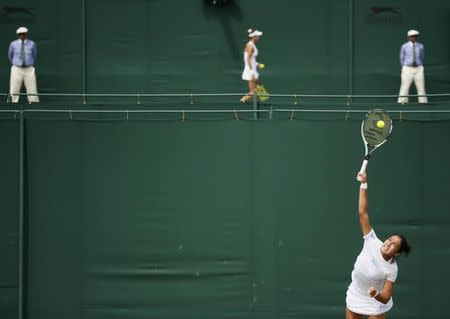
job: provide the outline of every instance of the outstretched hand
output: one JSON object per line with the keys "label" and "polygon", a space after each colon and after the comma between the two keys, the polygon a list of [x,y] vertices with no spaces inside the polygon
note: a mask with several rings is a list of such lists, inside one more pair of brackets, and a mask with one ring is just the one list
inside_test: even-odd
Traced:
{"label": "outstretched hand", "polygon": [[357,176],[357,180],[361,182],[362,183],[367,183],[367,175],[364,171],[364,173],[358,173]]}

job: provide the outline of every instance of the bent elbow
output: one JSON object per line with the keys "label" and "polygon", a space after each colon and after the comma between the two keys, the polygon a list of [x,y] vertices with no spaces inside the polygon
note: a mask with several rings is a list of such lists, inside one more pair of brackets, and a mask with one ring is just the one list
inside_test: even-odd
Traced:
{"label": "bent elbow", "polygon": [[392,296],[380,296],[381,298],[380,297],[378,301],[382,303],[382,304],[386,304],[390,301],[391,297]]}

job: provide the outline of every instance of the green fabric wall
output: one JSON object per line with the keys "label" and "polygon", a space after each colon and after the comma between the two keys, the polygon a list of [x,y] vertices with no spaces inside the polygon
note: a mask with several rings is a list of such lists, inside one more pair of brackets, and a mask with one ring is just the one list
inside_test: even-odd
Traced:
{"label": "green fabric wall", "polygon": [[[25,279],[26,315],[31,318],[172,317],[243,317],[341,317],[351,267],[360,245],[355,215],[356,193],[353,176],[360,163],[361,147],[355,121],[165,122],[42,121],[32,117],[26,121],[26,275]],[[447,93],[450,82],[449,26],[450,4],[445,0],[433,0],[429,5],[417,0],[380,3],[374,0],[236,1],[224,8],[212,8],[200,0],[170,2],[162,0],[108,1],[15,1],[13,5],[29,12],[7,13],[5,2],[0,8],[0,35],[5,57],[0,62],[0,93],[9,91],[9,67],[6,55],[9,42],[14,39],[17,26],[26,25],[39,50],[37,70],[40,93],[177,93],[246,92],[246,83],[240,80],[246,28],[253,26],[263,29],[259,60],[267,65],[261,77],[271,93],[364,94],[397,94],[400,80],[398,52],[408,29],[417,28],[426,47],[426,84],[428,93]],[[449,125],[447,121],[397,123],[393,138],[370,165],[372,209],[383,236],[399,229],[411,237],[416,250],[401,266],[400,281],[396,293],[395,317],[440,317],[439,311],[446,303],[437,288],[446,283],[448,227],[448,187],[438,187],[450,177],[448,167],[439,165],[449,152],[444,147]],[[0,191],[0,318],[16,318],[18,309],[19,163],[18,121],[1,118],[0,123]],[[229,100],[213,99],[190,107],[210,107],[209,102],[229,106]],[[428,260],[444,260],[431,269]],[[393,8],[375,15],[373,8]],[[44,106],[56,99],[42,97]],[[170,106],[185,107],[188,101],[183,101]],[[318,236],[317,248],[309,243]]]}
{"label": "green fabric wall", "polygon": [[[428,93],[446,93],[449,86],[450,60],[448,36],[450,4],[445,0],[433,0],[429,6],[418,0],[383,2],[372,0],[342,0],[264,1],[258,0],[232,1],[230,5],[218,8],[206,5],[207,1],[197,0],[182,1],[146,0],[123,1],[113,0],[83,1],[69,1],[43,0],[38,3],[29,1],[16,1],[15,6],[27,8],[32,14],[19,13],[9,14],[0,11],[0,35],[6,55],[0,62],[0,91],[8,92],[9,75],[6,51],[9,42],[15,38],[15,31],[18,25],[27,25],[39,49],[39,58],[37,66],[39,90],[45,93],[65,92],[78,93],[156,93],[243,92],[247,90],[246,84],[241,80],[243,47],[246,41],[246,30],[253,25],[263,30],[259,60],[267,64],[261,78],[271,92],[305,94],[311,93],[322,94],[397,94],[400,82],[399,48],[406,39],[406,31],[414,27],[421,32],[420,39],[426,46],[426,84]],[[375,8],[390,8],[390,11],[374,13]]]}
{"label": "green fabric wall", "polygon": [[13,120],[9,115],[0,114],[0,143],[1,147],[0,160],[0,268],[0,314],[1,318],[16,318],[18,307],[18,282],[19,258],[19,193],[19,120]]}
{"label": "green fabric wall", "polygon": [[[359,134],[359,120],[286,120],[164,121],[46,120],[29,117],[26,121],[27,223],[26,318],[255,318],[342,318],[345,305],[345,293],[353,263],[362,246],[357,214],[358,185],[354,177],[360,165],[363,150]],[[394,297],[396,304],[390,315],[398,318],[441,318],[447,300],[436,287],[447,286],[449,222],[448,208],[449,188],[443,186],[450,176],[448,165],[439,165],[448,154],[448,149],[442,147],[450,133],[449,121],[396,121],[392,139],[373,157],[369,167],[370,181],[370,209],[373,225],[382,239],[395,232],[405,233],[413,245],[413,254],[406,259],[400,259],[400,271]]]}

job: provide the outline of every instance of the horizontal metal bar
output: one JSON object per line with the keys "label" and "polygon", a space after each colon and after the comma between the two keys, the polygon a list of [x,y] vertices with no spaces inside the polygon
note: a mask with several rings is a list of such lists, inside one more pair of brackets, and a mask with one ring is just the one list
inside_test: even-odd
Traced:
{"label": "horizontal metal bar", "polygon": [[[237,113],[248,113],[289,112],[321,113],[367,113],[370,109],[356,109],[352,110],[348,109],[297,109],[283,109],[261,110],[255,110],[251,109],[247,110],[233,109],[213,110],[203,109],[205,110],[191,109],[165,110],[161,109],[157,110],[135,110],[119,109],[121,110],[113,109],[74,109],[26,109],[22,111],[16,111],[14,112],[35,113],[65,113],[69,112],[76,113]],[[450,109],[442,110],[410,110],[396,109],[394,110],[387,110],[388,113],[450,113]]]}
{"label": "horizontal metal bar", "polygon": [[282,97],[305,98],[387,98],[410,97],[450,97],[450,93],[440,93],[438,94],[415,95],[404,95],[400,96],[397,94],[393,94],[385,95],[387,94],[373,95],[360,94],[346,95],[328,95],[308,94],[294,94],[296,95],[288,94],[267,94],[267,96],[274,97]]}
{"label": "horizontal metal bar", "polygon": [[[113,94],[103,93],[91,93],[87,94],[77,93],[44,93],[34,94],[20,93],[13,95],[22,96],[35,96],[58,97],[132,97],[136,98],[149,97],[184,97],[188,98],[193,97],[205,97],[238,96],[246,95],[248,93],[195,93],[157,94],[135,93],[117,93]],[[398,98],[399,94],[381,94],[377,95],[365,94],[353,94],[349,95],[343,94],[284,94],[268,93],[267,96],[274,97],[304,98]],[[432,97],[450,97],[450,93],[435,93],[437,94],[415,95],[403,95],[400,97],[419,97],[423,96]],[[5,93],[0,93],[3,96],[9,96]]]}
{"label": "horizontal metal bar", "polygon": [[[328,110],[322,109],[318,110],[310,109],[274,109],[271,111],[276,112],[306,112],[329,113],[366,113],[370,110],[369,109],[365,110],[359,110],[339,109],[332,110],[326,109]],[[399,109],[395,110],[385,110],[389,113],[450,113],[450,110],[408,110]]]}
{"label": "horizontal metal bar", "polygon": [[51,96],[58,97],[132,97],[136,98],[143,97],[184,97],[188,98],[193,97],[204,97],[227,96],[242,96],[247,94],[245,93],[206,93],[192,94],[188,93],[172,94],[157,94],[125,93],[121,94],[95,93],[86,94],[76,93],[44,93],[34,94],[21,93],[12,95],[19,96],[42,96],[53,97]]}
{"label": "horizontal metal bar", "polygon": [[22,111],[25,113],[65,113],[69,112],[76,113],[237,113],[266,113],[270,110],[244,110],[240,109],[214,110],[195,110],[190,109],[184,110],[143,110],[125,110],[127,109],[115,110],[111,109],[109,110],[101,109],[103,110],[87,109],[86,110],[80,109],[76,110],[70,109],[34,109],[27,109]]}

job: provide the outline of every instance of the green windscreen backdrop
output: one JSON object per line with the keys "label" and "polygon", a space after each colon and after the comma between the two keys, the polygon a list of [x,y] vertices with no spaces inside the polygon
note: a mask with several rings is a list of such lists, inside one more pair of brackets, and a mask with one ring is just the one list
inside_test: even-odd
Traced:
{"label": "green windscreen backdrop", "polygon": [[0,114],[0,143],[1,147],[0,160],[0,268],[0,318],[17,318],[18,300],[18,282],[19,260],[19,170],[19,121]]}
{"label": "green windscreen backdrop", "polygon": [[259,50],[258,60],[267,65],[261,72],[261,78],[272,93],[313,94],[397,94],[400,83],[399,51],[401,44],[407,41],[406,32],[410,29],[420,30],[419,40],[425,44],[425,72],[427,93],[446,93],[449,87],[450,59],[449,48],[450,2],[446,0],[432,0],[428,5],[418,0],[381,1],[377,0],[304,0],[300,1],[278,0],[229,0],[225,6],[211,6],[212,0],[167,1],[163,0],[95,0],[46,0],[34,1],[16,0],[13,5],[5,3],[0,10],[0,37],[5,56],[0,61],[0,92],[7,92],[9,85],[7,50],[10,41],[14,40],[17,27],[23,24],[29,28],[29,37],[36,42],[38,49],[36,68],[39,92],[44,93],[176,93],[245,92],[248,86],[241,79],[243,65],[242,51],[247,40],[247,29],[251,27],[261,29],[264,33],[258,46]]}
{"label": "green windscreen backdrop", "polygon": [[[14,113],[0,113],[0,319],[18,318],[20,286],[20,172],[24,173],[24,252],[23,300],[24,318],[343,318],[345,293],[354,261],[362,245],[356,212],[358,186],[354,178],[361,164],[362,148],[357,115],[345,120],[330,113],[312,118],[261,120],[210,120],[223,115],[208,115],[202,120],[156,120],[150,116],[117,114],[99,115],[46,114],[25,113],[24,167],[20,168],[20,123]],[[246,31],[250,26],[263,31],[257,60],[266,64],[260,78],[271,93],[308,94],[397,94],[400,83],[399,51],[409,29],[420,30],[419,41],[425,44],[425,76],[427,93],[449,93],[450,81],[450,2],[446,0],[419,1],[339,0],[261,0],[229,1],[225,6],[212,6],[208,0],[167,1],[163,0],[63,0],[11,1],[0,4],[0,37],[4,55],[0,62],[0,93],[9,92],[8,46],[19,26],[27,26],[39,50],[36,68],[39,93],[211,93],[244,92],[249,88],[241,78]],[[399,260],[400,272],[394,295],[395,306],[390,315],[396,318],[441,318],[445,316],[447,276],[450,261],[449,238],[450,233],[448,146],[450,125],[448,113],[396,116],[393,137],[369,163],[371,219],[381,239],[397,231],[406,234],[413,246],[411,257]],[[208,100],[141,100],[156,108],[235,108],[239,97],[213,97]],[[261,108],[310,107],[303,99],[272,99]],[[66,101],[61,97],[42,96],[38,107],[45,109]],[[429,110],[449,108],[448,98],[430,97]],[[389,109],[400,108],[418,110],[412,105],[397,106],[394,98],[375,100]],[[119,108],[136,108],[136,101],[119,104]],[[337,104],[322,101],[320,107],[331,109]],[[10,107],[1,96],[0,111]],[[103,96],[101,102],[118,102]]]}
{"label": "green windscreen backdrop", "polygon": [[[72,120],[60,116],[51,118],[27,114],[25,121],[25,263],[24,302],[25,318],[327,318],[340,318],[344,315],[345,295],[354,261],[363,245],[357,215],[358,183],[354,180],[364,152],[359,134],[360,118],[328,120],[298,119],[259,120],[109,120],[77,115]],[[371,221],[381,239],[395,233],[405,233],[413,247],[412,255],[398,260],[400,269],[391,316],[397,318],[440,318],[447,301],[439,288],[449,284],[446,274],[450,263],[448,201],[450,190],[444,185],[450,177],[450,170],[444,159],[450,155],[446,143],[450,130],[449,120],[424,121],[396,120],[392,138],[369,162]],[[17,196],[13,192],[2,204],[2,237],[10,236],[12,244],[2,253],[6,260],[15,256],[17,232]],[[2,264],[2,297],[2,318],[15,318],[14,308],[17,304],[14,268]],[[10,167],[17,167],[17,139],[12,139],[9,145]],[[1,163],[12,179],[2,179],[2,190],[18,186],[13,171]],[[2,130],[10,134],[18,131],[17,120],[2,121]]]}

